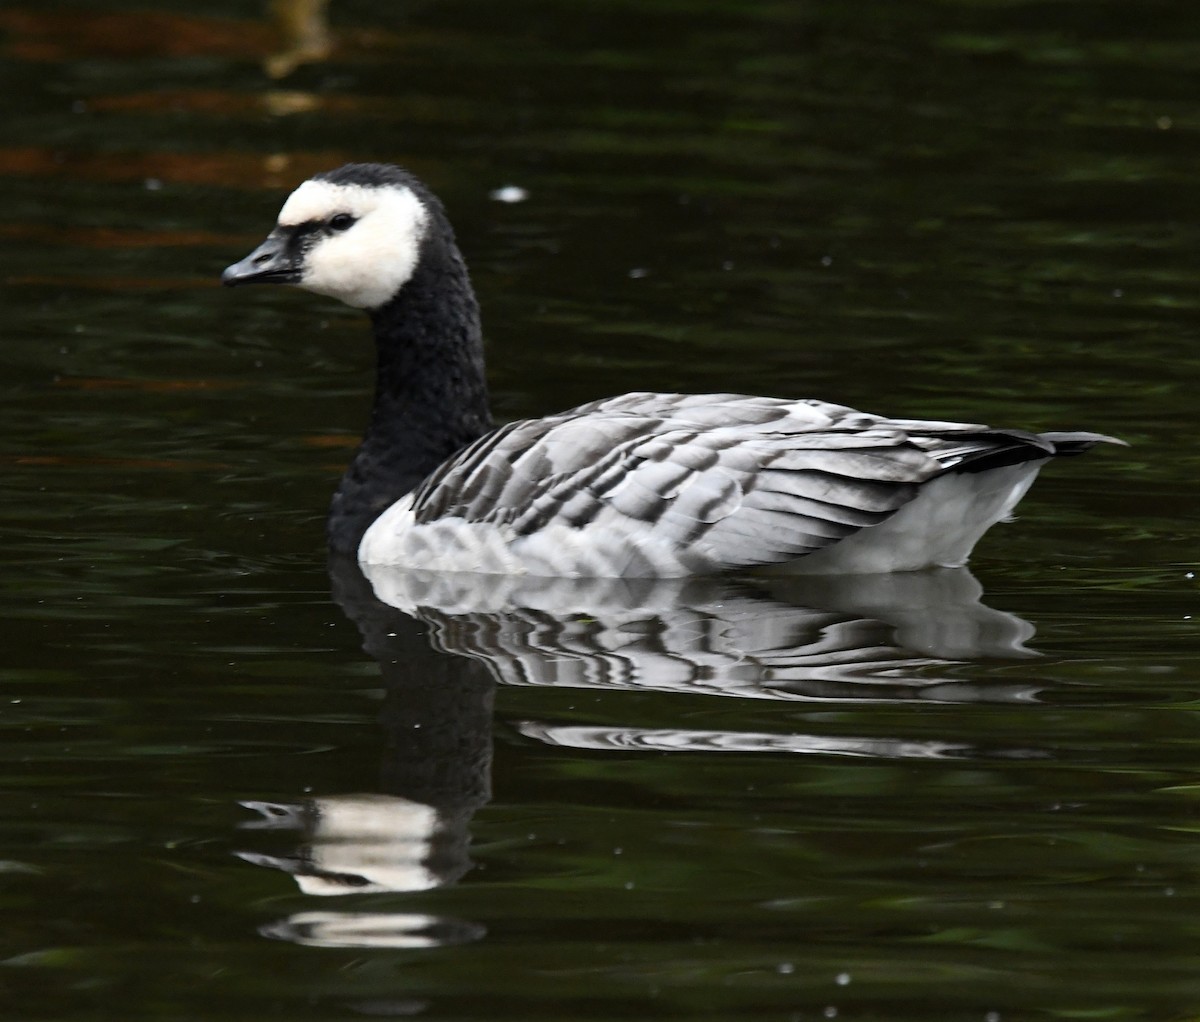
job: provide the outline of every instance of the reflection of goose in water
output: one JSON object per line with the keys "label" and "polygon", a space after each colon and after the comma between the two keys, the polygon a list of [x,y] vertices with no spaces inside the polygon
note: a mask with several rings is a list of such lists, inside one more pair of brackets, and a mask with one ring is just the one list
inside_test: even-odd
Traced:
{"label": "reflection of goose in water", "polygon": [[[296,850],[284,855],[241,851],[244,860],[289,873],[304,894],[327,896],[416,892],[455,882],[469,872],[469,824],[489,798],[494,683],[741,697],[756,700],[1006,702],[1036,699],[1034,685],[955,676],[964,660],[1026,658],[1033,628],[1018,617],[983,606],[980,586],[965,569],[895,576],[770,580],[536,580],[371,569],[369,577],[348,557],[331,563],[335,598],[362,633],[365,649],[380,665],[385,695],[381,718],[385,738],[380,793],[315,796],[294,804],[246,802],[260,817],[246,831],[298,831]],[[589,750],[832,755],[886,759],[1011,757],[1037,754],[1021,749],[983,749],[955,740],[704,730],[524,721],[512,722],[520,734],[548,745]],[[322,946],[415,947],[474,939],[484,932],[477,924],[410,913],[300,912],[262,928],[264,935]]]}
{"label": "reflection of goose in water", "polygon": [[953,701],[1028,698],[1027,686],[981,686],[948,676],[947,668],[960,661],[1033,656],[1025,646],[1034,629],[1022,619],[983,605],[981,586],[965,568],[895,575],[737,581],[706,579],[536,579],[422,572],[367,566],[363,570],[381,600],[429,624],[431,642],[440,649],[484,663],[500,684],[672,691],[766,699],[923,699]]}

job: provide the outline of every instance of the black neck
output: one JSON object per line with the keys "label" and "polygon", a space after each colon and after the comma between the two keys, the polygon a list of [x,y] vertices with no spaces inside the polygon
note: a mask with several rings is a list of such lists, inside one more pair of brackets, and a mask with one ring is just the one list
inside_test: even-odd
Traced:
{"label": "black neck", "polygon": [[425,239],[417,271],[390,302],[370,314],[377,348],[376,394],[367,431],[333,498],[328,524],[328,538],[332,551],[353,554],[367,528],[381,512],[420,483],[438,465],[491,428],[478,309],[464,262],[448,233],[434,232]]}

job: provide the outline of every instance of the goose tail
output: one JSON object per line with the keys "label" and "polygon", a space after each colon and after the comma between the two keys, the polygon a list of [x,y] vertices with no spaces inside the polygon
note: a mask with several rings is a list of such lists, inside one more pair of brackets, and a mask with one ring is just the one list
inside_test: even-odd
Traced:
{"label": "goose tail", "polygon": [[1071,456],[1081,454],[1102,443],[1112,444],[1124,447],[1130,446],[1127,442],[1119,438],[1103,434],[1081,431],[1052,431],[1037,434],[1040,439],[1052,445],[1054,456]]}

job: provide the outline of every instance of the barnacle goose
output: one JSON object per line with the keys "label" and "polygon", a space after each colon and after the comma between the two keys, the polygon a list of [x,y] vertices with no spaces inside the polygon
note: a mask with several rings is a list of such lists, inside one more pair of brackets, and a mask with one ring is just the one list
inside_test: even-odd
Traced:
{"label": "barnacle goose", "polygon": [[394,165],[352,164],[310,178],[289,195],[267,240],[221,275],[225,285],[286,282],[368,312],[377,348],[376,394],[367,431],[333,498],[327,529],[330,546],[366,565],[556,577],[668,577],[734,571],[877,573],[962,565],[985,530],[1010,514],[1045,460],[1118,440],[1086,431],[1035,433],[966,423],[892,419],[817,400],[791,400],[730,394],[700,395],[633,393],[494,428],[489,413],[478,308],[467,271],[442,204],[417,178]]}

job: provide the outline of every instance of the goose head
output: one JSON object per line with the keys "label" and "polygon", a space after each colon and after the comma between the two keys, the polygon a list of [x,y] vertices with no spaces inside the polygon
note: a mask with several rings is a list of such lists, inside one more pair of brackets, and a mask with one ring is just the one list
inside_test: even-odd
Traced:
{"label": "goose head", "polygon": [[416,271],[425,241],[436,223],[444,220],[437,202],[416,179],[398,167],[378,164],[352,164],[307,179],[289,196],[280,211],[276,225],[264,241],[246,257],[224,269],[221,280],[227,286],[255,283],[291,284],[314,293],[334,298],[352,307],[372,311],[382,307],[399,293]]}

